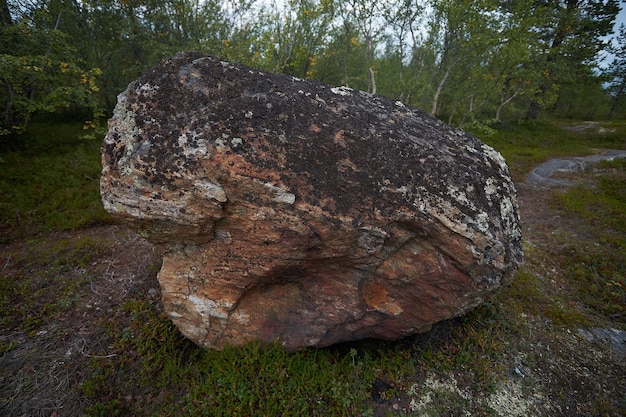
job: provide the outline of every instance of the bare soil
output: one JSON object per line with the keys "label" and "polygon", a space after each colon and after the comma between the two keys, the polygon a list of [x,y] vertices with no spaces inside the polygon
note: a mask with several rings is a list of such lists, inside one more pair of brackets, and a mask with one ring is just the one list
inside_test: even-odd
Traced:
{"label": "bare soil", "polygon": [[[107,322],[126,300],[140,297],[158,307],[160,297],[156,275],[160,265],[161,254],[154,246],[120,226],[108,226],[73,232],[57,233],[0,245],[0,274],[30,283],[18,292],[1,294],[19,323],[1,323],[0,336],[0,416],[80,416],[88,405],[81,392],[81,383],[87,378],[86,365],[95,358],[110,355],[111,338],[107,331]],[[498,416],[626,416],[626,361],[619,349],[619,336],[613,341],[592,329],[612,330],[610,323],[599,320],[586,328],[576,329],[555,325],[548,318],[522,312],[519,322],[525,324],[518,339],[510,341],[507,353],[495,366],[506,376],[489,392],[476,394],[461,371],[431,376],[427,370],[419,371],[406,391],[388,399],[379,396],[387,387],[385,381],[378,381],[372,389],[372,406],[375,415],[431,415],[439,404],[447,409],[439,415],[467,415],[473,404],[487,404]],[[549,295],[567,291],[567,277],[563,276],[557,262],[535,262],[531,251],[543,251],[555,243],[554,235],[561,230],[576,230],[576,221],[562,216],[547,204],[555,189],[519,183],[518,190],[526,249],[530,251],[525,267],[540,279],[542,291]],[[455,323],[441,323],[428,334],[419,336],[414,342],[445,338],[446,330]],[[42,311],[53,312],[43,318]]]}
{"label": "bare soil", "polygon": [[[108,356],[110,338],[107,334],[106,323],[127,298],[140,296],[158,304],[159,296],[156,273],[160,267],[160,255],[155,246],[120,226],[108,226],[73,232],[63,232],[0,246],[0,272],[17,280],[26,279],[34,280],[31,293],[1,295],[10,298],[12,303],[29,305],[30,309],[22,312],[21,322],[0,328],[0,343],[10,348],[0,356],[0,415],[13,416],[81,416],[86,405],[81,395],[80,384],[87,377],[83,370],[93,358]],[[48,276],[48,269],[58,270],[58,258],[50,259],[47,254],[65,247],[71,252],[79,244],[85,245],[91,253],[86,255],[83,263],[75,258],[81,254],[73,253],[64,277]],[[63,305],[54,316],[54,320],[38,323],[36,319],[43,311],[54,307],[50,304]],[[71,300],[59,299],[58,288],[45,288],[49,285],[63,287],[69,284],[70,291],[67,295]],[[23,325],[30,321],[37,322],[34,326]],[[33,327],[27,331],[23,327]]]}

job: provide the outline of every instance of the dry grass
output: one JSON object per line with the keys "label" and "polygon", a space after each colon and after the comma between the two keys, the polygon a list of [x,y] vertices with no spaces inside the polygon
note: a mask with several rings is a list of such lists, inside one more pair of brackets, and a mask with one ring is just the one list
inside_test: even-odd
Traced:
{"label": "dry grass", "polygon": [[157,302],[158,296],[149,290],[159,288],[154,275],[161,259],[153,246],[122,228],[111,226],[76,232],[57,233],[33,240],[21,241],[0,247],[0,267],[3,295],[1,302],[4,320],[0,336],[0,368],[3,374],[0,386],[0,411],[12,416],[80,416],[88,404],[81,392],[80,385],[86,376],[85,372],[93,358],[112,358],[105,331],[99,323],[110,317],[127,299],[139,296]]}

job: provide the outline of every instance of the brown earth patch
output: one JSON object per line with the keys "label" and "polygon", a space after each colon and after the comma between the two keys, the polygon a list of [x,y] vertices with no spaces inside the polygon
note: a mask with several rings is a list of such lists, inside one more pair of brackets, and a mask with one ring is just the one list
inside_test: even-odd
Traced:
{"label": "brown earth patch", "polygon": [[92,359],[110,357],[111,351],[105,323],[126,300],[139,296],[158,304],[159,296],[156,273],[160,267],[160,255],[155,247],[136,235],[119,226],[109,226],[74,232],[56,233],[0,246],[0,274],[13,282],[3,282],[3,308],[18,320],[11,323],[3,322],[0,331],[0,374],[0,414],[10,416],[81,416],[86,404],[81,395],[80,384],[86,377],[85,368]]}

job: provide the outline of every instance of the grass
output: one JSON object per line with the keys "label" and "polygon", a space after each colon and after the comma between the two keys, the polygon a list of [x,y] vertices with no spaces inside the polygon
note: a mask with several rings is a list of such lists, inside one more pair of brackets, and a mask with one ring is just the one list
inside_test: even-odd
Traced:
{"label": "grass", "polygon": [[[613,161],[607,161],[589,169],[590,183],[575,185],[571,189],[556,194],[552,202],[553,206],[563,214],[578,220],[576,234],[566,233],[558,237],[559,250],[551,252],[569,279],[575,298],[602,316],[609,317],[626,328],[626,160],[620,159]],[[583,240],[580,235],[585,235]]]}
{"label": "grass", "polygon": [[[404,342],[381,344],[375,350],[346,346],[320,350],[310,349],[288,354],[277,344],[263,346],[253,343],[241,348],[227,348],[222,352],[202,350],[181,337],[169,320],[148,303],[132,301],[125,304],[114,319],[106,318],[110,348],[106,357],[94,359],[89,365],[92,375],[81,387],[86,398],[94,402],[86,411],[88,415],[157,415],[302,416],[372,416],[372,389],[375,381],[385,381],[386,389],[378,394],[385,400],[402,395],[415,386],[413,377],[417,366],[434,374],[463,369],[469,376],[473,392],[493,392],[502,370],[498,360],[510,345],[506,342],[513,330],[495,305],[487,305],[438,329],[439,335],[411,343]],[[477,409],[487,411],[488,407],[476,403]],[[458,403],[459,410],[468,404]]]}
{"label": "grass", "polygon": [[20,138],[19,149],[1,153],[0,158],[0,242],[15,238],[29,236],[53,231],[78,229],[111,221],[102,207],[99,196],[99,177],[101,169],[99,151],[101,142],[94,140],[81,140],[82,124],[55,124],[33,123],[27,134]]}
{"label": "grass", "polygon": [[114,358],[94,359],[90,366],[95,372],[82,386],[84,394],[95,402],[87,410],[88,415],[178,415],[182,414],[198,416],[239,415],[248,416],[287,415],[352,416],[364,409],[375,368],[373,357],[358,355],[355,350],[343,355],[340,351],[310,349],[288,355],[279,345],[262,346],[255,342],[242,348],[227,348],[222,352],[202,350],[181,337],[169,320],[148,304],[132,300],[124,305],[115,320],[108,321],[108,330]]}
{"label": "grass", "polygon": [[[3,252],[0,256],[0,261],[5,267],[0,272],[0,328],[25,332],[32,336],[45,327],[77,308],[82,302],[89,289],[92,276],[86,272],[86,267],[107,253],[108,249],[102,242],[90,237],[83,237],[51,241],[46,238],[36,238],[28,240],[19,251]],[[11,349],[15,344],[11,341],[0,340],[0,354]],[[7,267],[17,272],[8,274]]]}
{"label": "grass", "polygon": [[[128,258],[140,253],[131,238],[108,237],[87,230],[93,226],[112,223],[101,207],[98,191],[99,143],[80,140],[81,125],[34,125],[20,150],[6,151],[0,155],[0,316],[0,368],[9,382],[0,391],[0,414],[45,415],[43,405],[63,400],[58,409],[69,415],[110,416],[119,415],[306,416],[463,415],[499,416],[502,392],[519,392],[531,398],[565,399],[573,396],[585,407],[601,409],[604,416],[620,415],[626,402],[602,393],[618,383],[594,391],[593,387],[568,391],[567,384],[576,384],[580,374],[576,360],[591,369],[602,369],[614,381],[621,368],[591,362],[568,342],[579,326],[601,323],[624,327],[626,244],[626,165],[623,161],[601,164],[585,173],[585,183],[553,196],[550,207],[574,222],[570,232],[550,235],[546,242],[525,242],[526,262],[511,285],[492,300],[463,316],[434,326],[431,332],[393,343],[369,341],[286,354],[278,345],[252,345],[220,351],[202,350],[181,336],[155,299],[148,297],[148,289],[156,287],[157,259],[138,258],[131,263]],[[625,148],[625,124],[615,124],[615,133],[562,131],[563,121],[510,126],[487,140],[506,156],[516,178],[521,179],[532,167],[550,157],[590,153],[595,148]],[[29,392],[30,408],[12,408],[12,397],[16,391]],[[542,402],[527,405],[527,415],[547,415],[547,407]],[[53,387],[46,398],[35,396],[47,386]],[[555,387],[542,388],[547,381],[558,381]],[[32,361],[36,351],[41,360]]]}
{"label": "grass", "polygon": [[622,121],[602,124],[601,127],[581,131],[564,129],[564,127],[578,124],[570,120],[541,120],[532,122],[519,122],[501,127],[494,135],[480,137],[487,143],[492,146],[502,154],[508,162],[514,181],[523,181],[526,175],[532,168],[549,159],[557,157],[580,156],[592,153],[594,149],[625,149],[626,122]]}

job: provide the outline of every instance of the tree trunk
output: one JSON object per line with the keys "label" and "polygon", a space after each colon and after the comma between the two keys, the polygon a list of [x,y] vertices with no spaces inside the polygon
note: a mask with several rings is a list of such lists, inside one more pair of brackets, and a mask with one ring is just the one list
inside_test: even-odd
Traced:
{"label": "tree trunk", "polygon": [[503,96],[501,95],[502,100],[496,111],[495,120],[500,121],[501,112],[506,105],[511,102],[514,98],[518,96],[518,95],[522,90],[522,86],[520,85],[513,95],[512,95],[508,98],[505,100]]}
{"label": "tree trunk", "polygon": [[437,114],[437,110],[439,102],[439,98],[444,86],[451,71],[458,61],[458,58],[448,67],[444,75],[440,81],[433,97],[433,101],[430,113],[434,116],[438,115]]}
{"label": "tree trunk", "polygon": [[370,79],[371,90],[371,94],[376,94],[377,89],[376,84],[375,75],[375,71],[371,68],[373,67],[369,67]]}
{"label": "tree trunk", "polygon": [[9,8],[6,0],[0,0],[0,23],[1,27],[7,27],[13,25],[13,23]]}
{"label": "tree trunk", "polygon": [[611,120],[613,116],[616,109],[617,109],[620,98],[623,98],[625,93],[626,93],[626,78],[624,78],[619,86],[619,87],[612,101],[610,110],[608,115],[608,119]]}

